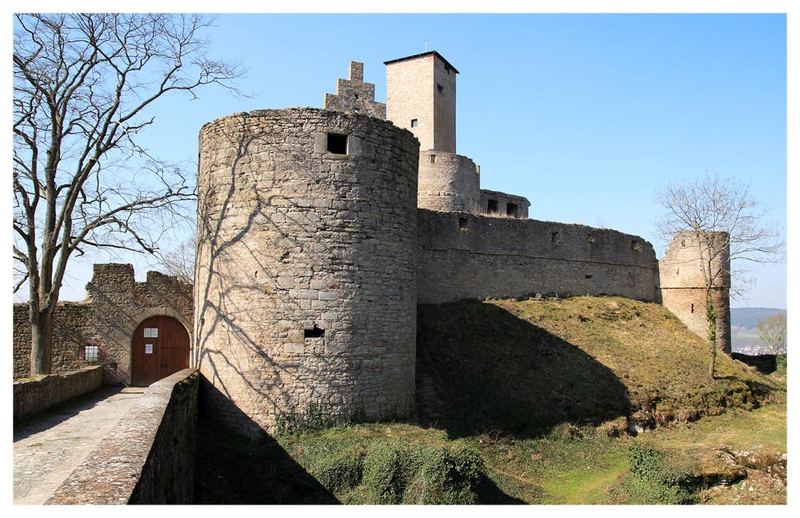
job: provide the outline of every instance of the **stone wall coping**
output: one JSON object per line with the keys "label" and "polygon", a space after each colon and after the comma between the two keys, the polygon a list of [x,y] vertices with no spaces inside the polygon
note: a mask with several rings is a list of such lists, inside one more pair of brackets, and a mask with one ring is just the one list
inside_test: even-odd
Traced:
{"label": "stone wall coping", "polygon": [[152,447],[175,388],[179,384],[199,381],[199,375],[196,369],[184,369],[152,384],[124,417],[117,424],[114,428],[60,486],[45,504],[127,504],[134,492],[150,456]]}
{"label": "stone wall coping", "polygon": [[92,365],[77,370],[15,379],[13,386],[13,419],[19,419],[39,413],[68,400],[96,390],[102,385],[102,367],[98,365]]}

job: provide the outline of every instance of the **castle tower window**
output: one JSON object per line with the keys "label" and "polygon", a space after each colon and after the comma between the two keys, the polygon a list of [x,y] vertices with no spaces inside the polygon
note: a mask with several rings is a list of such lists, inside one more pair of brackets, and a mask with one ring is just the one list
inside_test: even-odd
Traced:
{"label": "castle tower window", "polygon": [[487,211],[490,213],[497,213],[498,211],[498,202],[497,200],[490,199],[488,202],[487,207]]}
{"label": "castle tower window", "polygon": [[514,203],[507,203],[506,210],[506,215],[509,216],[517,218],[518,205]]}
{"label": "castle tower window", "polygon": [[459,230],[467,230],[468,226],[468,219],[465,217],[459,217],[458,220],[458,224]]}
{"label": "castle tower window", "polygon": [[440,94],[443,93],[444,89],[444,87],[440,84],[437,83],[437,89]]}
{"label": "castle tower window", "polygon": [[593,277],[593,275],[591,274],[586,274],[585,277],[585,279],[592,279]]}
{"label": "castle tower window", "polygon": [[316,338],[323,337],[325,333],[324,329],[319,329],[315,324],[312,329],[304,329],[304,338],[308,339],[309,338]]}
{"label": "castle tower window", "polygon": [[412,129],[418,126],[418,119],[411,119],[410,125]]}
{"label": "castle tower window", "polygon": [[551,233],[551,243],[558,243],[560,240],[560,232],[558,231],[554,231],[552,232]]}
{"label": "castle tower window", "polygon": [[338,154],[347,154],[347,135],[332,133],[327,134],[327,151],[331,153]]}
{"label": "castle tower window", "polygon": [[692,303],[690,308],[690,312],[693,313],[694,313],[695,309],[695,305]]}
{"label": "castle tower window", "polygon": [[430,163],[436,163],[436,155],[432,154],[431,156],[430,154]]}
{"label": "castle tower window", "polygon": [[632,240],[631,243],[631,250],[634,251],[639,251],[641,247],[641,246],[638,240]]}

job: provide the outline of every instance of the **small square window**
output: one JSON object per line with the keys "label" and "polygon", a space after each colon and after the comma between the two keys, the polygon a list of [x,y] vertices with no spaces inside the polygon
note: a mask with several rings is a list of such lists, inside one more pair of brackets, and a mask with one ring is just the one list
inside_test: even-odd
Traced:
{"label": "small square window", "polygon": [[487,209],[489,213],[496,213],[498,210],[498,202],[499,201],[490,199],[489,201],[488,199]]}
{"label": "small square window", "polygon": [[157,338],[158,336],[158,328],[146,328],[148,327],[144,328],[144,332],[143,336],[146,338]]}
{"label": "small square window", "polygon": [[99,358],[99,347],[95,345],[88,345],[84,347],[84,360],[87,362],[97,362]]}
{"label": "small square window", "polygon": [[444,88],[441,84],[437,84],[437,89],[439,93],[443,93],[444,89]]}
{"label": "small square window", "polygon": [[334,154],[347,154],[347,135],[332,133],[327,134],[327,151]]}
{"label": "small square window", "polygon": [[410,122],[411,128],[414,128],[418,126],[418,119],[411,119],[411,124]]}
{"label": "small square window", "polygon": [[458,220],[458,229],[464,231],[468,229],[468,219],[465,217],[460,217]]}

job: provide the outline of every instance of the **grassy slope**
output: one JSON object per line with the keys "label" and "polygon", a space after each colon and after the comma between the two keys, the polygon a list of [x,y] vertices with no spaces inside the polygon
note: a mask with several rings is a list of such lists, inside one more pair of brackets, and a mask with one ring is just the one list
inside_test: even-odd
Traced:
{"label": "grassy slope", "polygon": [[618,297],[578,297],[559,300],[521,300],[471,301],[421,308],[419,313],[418,356],[419,409],[423,420],[444,427],[451,435],[462,436],[494,430],[533,435],[562,422],[598,422],[630,415],[644,426],[676,421],[691,421],[702,415],[718,415],[730,407],[752,409],[767,400],[782,400],[786,385],[759,374],[740,363],[723,356],[718,359],[717,380],[707,379],[708,347],[662,306]]}
{"label": "grassy slope", "polygon": [[[720,448],[778,454],[786,451],[785,377],[762,375],[723,356],[719,362],[719,380],[706,380],[707,347],[661,306],[612,297],[579,297],[565,300],[468,302],[420,308],[418,342],[418,404],[425,427],[412,423],[361,424],[283,436],[265,443],[248,443],[207,422],[201,430],[197,492],[205,503],[377,503],[364,478],[365,459],[376,445],[401,444],[434,448],[468,447],[479,454],[485,476],[476,492],[481,503],[661,503],[646,491],[638,493],[631,479],[628,451],[632,444],[648,444],[669,454],[670,461],[696,475],[728,470],[717,453]],[[697,501],[713,503],[785,503],[785,487],[775,487],[774,479],[750,477],[734,486],[701,491],[692,497]],[[641,420],[671,424],[637,436],[611,437],[588,425],[615,418],[623,423],[631,413]]]}

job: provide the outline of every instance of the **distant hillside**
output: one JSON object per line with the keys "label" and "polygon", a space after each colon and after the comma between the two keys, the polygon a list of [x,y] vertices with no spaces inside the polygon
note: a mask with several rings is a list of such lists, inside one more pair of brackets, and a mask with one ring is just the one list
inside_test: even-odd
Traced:
{"label": "distant hillside", "polygon": [[762,347],[762,344],[757,332],[756,325],[762,320],[773,314],[780,313],[785,314],[787,310],[776,308],[732,308],[731,313],[732,339],[732,348],[734,352],[741,352],[747,354],[759,354]]}
{"label": "distant hillside", "polygon": [[758,323],[765,318],[773,314],[780,313],[785,314],[787,310],[776,308],[763,308],[754,307],[750,308],[731,308],[731,325],[750,329],[755,329]]}
{"label": "distant hillside", "polygon": [[700,416],[719,414],[732,407],[752,408],[785,388],[723,355],[718,360],[718,379],[712,382],[707,378],[708,346],[662,306],[618,297],[581,297],[556,300],[513,300],[469,301],[418,308],[418,340],[417,393],[420,418],[457,436],[500,430],[526,434],[565,422],[601,422],[631,415],[633,422],[645,427],[667,422],[693,420]]}

